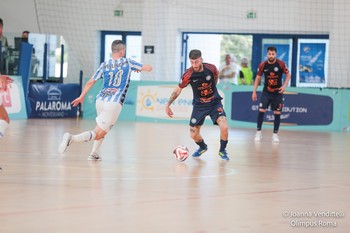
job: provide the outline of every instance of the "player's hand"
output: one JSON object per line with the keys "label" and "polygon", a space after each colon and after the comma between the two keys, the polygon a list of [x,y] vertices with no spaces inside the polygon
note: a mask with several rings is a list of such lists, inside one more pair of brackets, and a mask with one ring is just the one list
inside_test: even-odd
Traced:
{"label": "player's hand", "polygon": [[165,110],[167,115],[171,118],[173,117],[173,113],[172,110],[171,110],[169,105],[167,103]]}
{"label": "player's hand", "polygon": [[255,91],[252,93],[252,99],[253,101],[257,101],[257,95]]}
{"label": "player's hand", "polygon": [[84,98],[79,96],[79,97],[72,101],[71,104],[74,106],[72,107],[76,107],[79,103],[83,103],[84,102]]}
{"label": "player's hand", "polygon": [[286,88],[285,86],[281,86],[278,90],[280,90],[278,92],[282,94],[284,92]]}
{"label": "player's hand", "polygon": [[9,76],[5,75],[0,75],[0,90],[3,91],[7,91],[8,87],[10,87],[10,84],[14,82],[13,81]]}

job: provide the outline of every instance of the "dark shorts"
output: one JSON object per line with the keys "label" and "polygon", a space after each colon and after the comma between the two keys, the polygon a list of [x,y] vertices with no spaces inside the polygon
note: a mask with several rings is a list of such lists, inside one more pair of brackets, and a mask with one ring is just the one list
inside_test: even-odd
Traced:
{"label": "dark shorts", "polygon": [[221,101],[211,106],[205,107],[207,106],[193,106],[192,114],[190,120],[190,126],[194,127],[195,126],[200,126],[204,123],[206,116],[210,116],[214,125],[215,123],[217,126],[217,122],[216,122],[219,117],[224,116],[226,117],[226,114],[223,108]]}
{"label": "dark shorts", "polygon": [[269,106],[271,106],[271,110],[276,111],[282,111],[283,103],[283,94],[277,93],[272,93],[262,92],[261,98],[259,106],[259,109],[268,109]]}

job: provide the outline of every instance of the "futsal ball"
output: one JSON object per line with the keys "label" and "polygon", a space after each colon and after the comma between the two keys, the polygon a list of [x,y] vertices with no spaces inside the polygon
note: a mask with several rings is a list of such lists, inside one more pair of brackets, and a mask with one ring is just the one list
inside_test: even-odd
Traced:
{"label": "futsal ball", "polygon": [[173,152],[174,156],[177,160],[181,162],[185,161],[188,157],[189,155],[189,151],[187,147],[185,146],[177,146],[174,150]]}

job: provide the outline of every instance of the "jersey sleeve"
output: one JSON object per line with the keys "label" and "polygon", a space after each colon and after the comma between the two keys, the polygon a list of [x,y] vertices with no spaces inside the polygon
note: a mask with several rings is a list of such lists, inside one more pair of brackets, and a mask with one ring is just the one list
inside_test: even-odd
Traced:
{"label": "jersey sleeve", "polygon": [[102,64],[100,66],[92,77],[92,79],[96,81],[101,78],[103,73],[103,69],[104,63],[100,63]]}
{"label": "jersey sleeve", "polygon": [[261,63],[259,64],[261,65],[259,65],[257,74],[258,76],[262,76],[263,74],[264,67],[266,62],[265,61]]}
{"label": "jersey sleeve", "polygon": [[286,63],[281,60],[276,61],[278,62],[281,68],[282,69],[284,74],[290,73],[289,72],[289,70],[286,64]]}
{"label": "jersey sleeve", "polygon": [[143,64],[135,61],[131,59],[128,59],[131,69],[132,70],[134,71],[137,70],[141,71]]}
{"label": "jersey sleeve", "polygon": [[183,75],[178,86],[181,88],[185,88],[189,84],[192,73],[192,72],[189,68]]}

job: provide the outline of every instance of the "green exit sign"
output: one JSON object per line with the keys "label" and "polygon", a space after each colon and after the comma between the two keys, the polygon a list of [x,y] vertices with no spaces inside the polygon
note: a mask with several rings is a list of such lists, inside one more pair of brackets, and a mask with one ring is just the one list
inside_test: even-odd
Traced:
{"label": "green exit sign", "polygon": [[114,12],[114,16],[123,16],[123,10],[115,10]]}
{"label": "green exit sign", "polygon": [[249,19],[253,19],[256,18],[256,12],[252,11],[248,12],[246,17]]}

